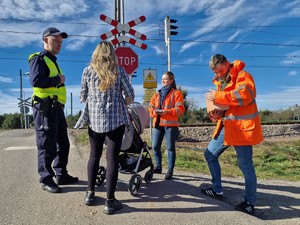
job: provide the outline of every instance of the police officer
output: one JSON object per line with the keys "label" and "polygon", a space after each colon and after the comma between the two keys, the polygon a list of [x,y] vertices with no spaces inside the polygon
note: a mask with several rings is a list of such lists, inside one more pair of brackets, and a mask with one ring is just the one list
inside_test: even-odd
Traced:
{"label": "police officer", "polygon": [[[40,182],[43,189],[51,193],[58,193],[62,191],[58,185],[70,184],[77,182],[78,178],[69,175],[67,169],[68,159],[70,144],[67,132],[67,125],[64,113],[64,106],[66,102],[66,96],[65,77],[61,69],[58,65],[56,55],[60,52],[63,40],[68,37],[67,33],[59,31],[57,28],[49,27],[43,33],[44,50],[41,52],[34,53],[29,56],[30,78],[30,82],[33,87],[33,112],[36,134],[36,140],[38,152],[38,171],[40,178]],[[53,179],[54,175],[56,178],[56,184]]]}

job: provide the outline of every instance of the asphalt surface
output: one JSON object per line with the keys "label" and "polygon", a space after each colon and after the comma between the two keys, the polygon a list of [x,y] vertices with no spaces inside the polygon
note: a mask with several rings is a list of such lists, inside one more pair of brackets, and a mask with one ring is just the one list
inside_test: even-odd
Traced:
{"label": "asphalt surface", "polygon": [[[267,224],[300,224],[300,182],[293,182],[262,180],[258,180],[258,203],[254,217],[234,210],[232,206],[243,200],[243,178],[223,178],[225,201],[220,201],[200,194],[200,188],[208,186],[210,182],[209,176],[198,174],[192,174],[176,171],[173,180],[164,180],[164,174],[158,175],[156,173],[150,185],[143,181],[139,195],[135,197],[128,192],[128,185],[131,174],[120,174],[116,192],[116,196],[124,205],[123,209],[112,215],[106,215],[102,212],[105,200],[105,182],[101,186],[96,188],[96,204],[92,206],[86,206],[83,200],[86,188],[86,166],[89,152],[87,148],[82,148],[71,145],[68,170],[71,175],[77,176],[81,179],[77,184],[61,186],[64,193],[52,194],[42,190],[38,182],[37,165],[37,151],[35,145],[35,134],[33,130],[18,130],[0,131],[0,170],[1,174],[0,183],[0,225],[36,225],[68,224],[72,225],[83,224],[115,224],[130,225],[137,224],[141,225],[156,224],[172,225],[177,224],[231,224],[250,224],[254,225]],[[105,166],[105,160],[101,159],[101,165]],[[143,177],[147,169],[139,173]]]}

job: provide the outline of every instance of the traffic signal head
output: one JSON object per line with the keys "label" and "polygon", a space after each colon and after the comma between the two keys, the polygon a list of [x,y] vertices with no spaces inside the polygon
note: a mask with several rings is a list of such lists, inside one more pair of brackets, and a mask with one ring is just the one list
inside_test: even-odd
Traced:
{"label": "traffic signal head", "polygon": [[170,36],[171,35],[177,35],[178,33],[177,31],[173,31],[179,28],[177,27],[179,26],[172,25],[172,23],[176,23],[178,21],[174,19],[172,19],[168,16],[166,16],[164,23],[165,21],[165,34],[166,38]]}
{"label": "traffic signal head", "polygon": [[178,26],[172,25],[170,24],[175,23],[178,21],[174,19],[172,19],[168,16],[166,16],[164,21],[165,25],[165,41],[167,46],[169,42],[170,35],[177,35],[178,33],[179,32],[173,30],[179,29],[178,28]]}

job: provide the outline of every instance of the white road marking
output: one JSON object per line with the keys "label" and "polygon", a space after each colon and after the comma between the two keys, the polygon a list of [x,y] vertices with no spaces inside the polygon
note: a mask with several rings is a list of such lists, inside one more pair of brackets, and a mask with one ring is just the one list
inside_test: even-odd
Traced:
{"label": "white road marking", "polygon": [[[35,146],[11,146],[13,147],[8,147],[3,150],[8,151],[23,150],[35,150],[38,148]],[[72,148],[77,147],[71,143],[70,148]]]}
{"label": "white road marking", "polygon": [[13,147],[8,147],[3,150],[7,151],[22,150],[36,150],[37,147],[35,146],[11,146]]}

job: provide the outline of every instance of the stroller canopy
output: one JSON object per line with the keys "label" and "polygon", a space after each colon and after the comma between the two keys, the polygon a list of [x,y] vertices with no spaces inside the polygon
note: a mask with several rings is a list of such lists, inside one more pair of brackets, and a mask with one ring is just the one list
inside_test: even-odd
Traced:
{"label": "stroller canopy", "polygon": [[148,126],[149,126],[150,118],[148,110],[145,109],[140,103],[136,102],[135,102],[128,105],[128,110],[131,117],[132,122],[135,128],[138,133],[139,134],[143,133],[144,129]]}
{"label": "stroller canopy", "polygon": [[128,111],[131,119],[131,123],[130,126],[126,128],[124,134],[122,143],[121,150],[125,150],[129,148],[131,145],[133,140],[134,132],[135,130],[138,135],[139,135],[143,133],[144,129],[148,126],[149,126],[150,118],[148,110],[145,109],[140,103],[136,102],[129,104],[128,107]]}

